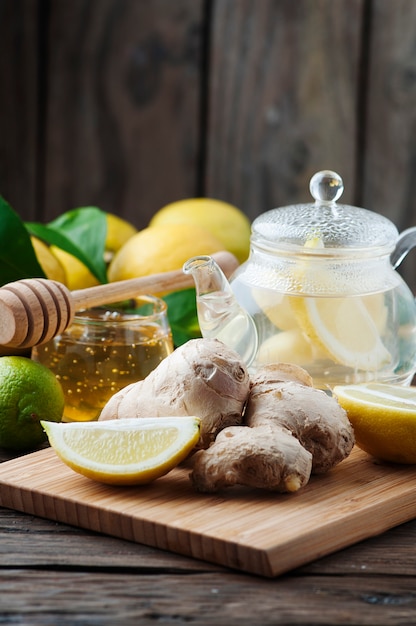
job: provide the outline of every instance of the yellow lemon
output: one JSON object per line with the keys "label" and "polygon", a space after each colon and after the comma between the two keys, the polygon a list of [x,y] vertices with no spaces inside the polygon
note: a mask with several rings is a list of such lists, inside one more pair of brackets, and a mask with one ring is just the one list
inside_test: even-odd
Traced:
{"label": "yellow lemon", "polygon": [[113,253],[119,250],[124,244],[129,239],[135,234],[137,233],[137,229],[134,225],[122,218],[112,213],[106,213],[107,225],[107,231],[105,247],[107,252]]}
{"label": "yellow lemon", "polygon": [[287,331],[297,328],[298,326],[292,305],[293,296],[291,296],[269,290],[263,290],[254,288],[252,291],[253,298],[262,311],[275,326],[281,331]]}
{"label": "yellow lemon", "polygon": [[60,262],[65,269],[67,287],[71,290],[82,289],[100,284],[98,280],[82,262],[78,258],[56,246],[51,246],[50,250]]}
{"label": "yellow lemon", "polygon": [[313,362],[315,355],[311,343],[306,340],[302,332],[298,329],[292,329],[275,334],[268,338],[260,345],[256,359],[258,364],[266,364],[276,362],[287,362],[299,365],[306,366]]}
{"label": "yellow lemon", "polygon": [[360,297],[340,298],[335,298],[304,297],[293,300],[293,307],[300,327],[311,343],[332,358],[336,362],[355,369],[375,371],[391,361],[391,355],[381,340],[378,328],[363,301]]}
{"label": "yellow lemon", "polygon": [[386,461],[405,464],[416,464],[416,389],[411,387],[404,387],[379,383],[369,383],[358,385],[334,386],[333,393],[339,403],[347,412],[348,417],[353,426],[357,445],[371,455]]}
{"label": "yellow lemon", "polygon": [[108,277],[110,281],[116,281],[168,271],[180,269],[189,258],[199,255],[209,255],[223,249],[223,244],[208,231],[194,224],[188,223],[178,223],[176,224],[166,224],[145,228],[129,239],[115,255],[108,268]]}
{"label": "yellow lemon", "polygon": [[39,262],[48,279],[54,280],[64,284],[66,284],[66,273],[62,264],[56,256],[51,251],[48,245],[36,237],[32,236],[31,239],[36,256]]}
{"label": "yellow lemon", "polygon": [[61,460],[75,471],[99,482],[118,485],[146,484],[167,473],[187,457],[198,441],[200,434],[200,420],[196,417],[184,417],[133,418],[110,420],[101,422],[73,423],[55,423],[46,421],[42,422],[50,443]]}
{"label": "yellow lemon", "polygon": [[381,333],[385,332],[388,316],[388,309],[385,303],[384,294],[380,293],[366,295],[363,301],[367,309],[369,314],[374,322],[380,334]]}
{"label": "yellow lemon", "polygon": [[149,226],[159,226],[163,224],[193,223],[211,232],[223,245],[223,249],[232,252],[241,263],[247,259],[249,252],[251,229],[250,220],[240,209],[226,202],[210,198],[190,198],[168,204],[157,212],[150,221]]}
{"label": "yellow lemon", "polygon": [[0,447],[18,451],[26,451],[35,448],[47,439],[39,422],[43,419],[61,421],[64,407],[64,395],[60,384],[48,368],[28,358],[21,356],[1,356],[0,361]]}

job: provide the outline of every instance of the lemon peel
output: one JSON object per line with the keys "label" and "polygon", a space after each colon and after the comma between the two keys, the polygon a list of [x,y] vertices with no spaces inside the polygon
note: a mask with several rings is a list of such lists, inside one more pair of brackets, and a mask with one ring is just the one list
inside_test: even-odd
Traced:
{"label": "lemon peel", "polygon": [[188,198],[173,202],[163,207],[156,212],[150,221],[149,226],[156,226],[180,223],[192,223],[207,230],[223,243],[223,249],[232,252],[241,263],[248,258],[250,246],[251,224],[249,218],[236,206],[218,199],[200,197],[198,198]]}
{"label": "lemon peel", "polygon": [[71,291],[90,287],[98,285],[99,281],[81,261],[77,257],[54,245],[50,245],[50,252],[56,257],[65,270],[66,280],[66,285]]}
{"label": "lemon peel", "polygon": [[60,459],[74,471],[96,481],[116,485],[133,485],[146,484],[166,474],[186,458],[198,442],[200,434],[200,419],[194,416],[132,418],[108,420],[102,422],[56,423],[45,421],[41,422],[51,445]]}
{"label": "lemon peel", "polygon": [[173,223],[150,226],[140,231],[131,237],[115,254],[108,268],[108,277],[110,282],[144,276],[162,272],[180,269],[189,258],[203,254],[209,255],[224,249],[224,245],[207,230],[192,223]]}
{"label": "lemon peel", "polygon": [[107,227],[107,232],[105,246],[106,251],[113,253],[117,252],[130,238],[138,232],[138,230],[133,224],[117,215],[110,213],[106,213]]}
{"label": "lemon peel", "polygon": [[48,245],[36,237],[32,236],[31,241],[37,258],[47,278],[65,284],[67,283],[67,278],[65,269],[61,262],[51,251]]}
{"label": "lemon peel", "polygon": [[359,385],[340,385],[334,387],[333,392],[339,403],[346,411],[349,419],[353,427],[357,446],[371,455],[385,461],[403,464],[416,464],[416,389],[411,387],[405,387],[382,383],[364,383]]}

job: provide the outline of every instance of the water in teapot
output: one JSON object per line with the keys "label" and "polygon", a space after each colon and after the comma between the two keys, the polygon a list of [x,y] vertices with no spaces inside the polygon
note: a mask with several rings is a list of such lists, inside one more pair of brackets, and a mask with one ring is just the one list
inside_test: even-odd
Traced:
{"label": "water in teapot", "polygon": [[329,389],[338,384],[348,384],[374,380],[393,383],[409,383],[413,375],[416,351],[415,310],[413,296],[404,284],[400,283],[383,291],[357,295],[327,296],[293,295],[244,284],[244,277],[237,277],[231,285],[239,302],[256,323],[258,349],[250,365],[252,370],[266,363],[281,361],[295,363],[305,368],[312,375],[316,388]]}

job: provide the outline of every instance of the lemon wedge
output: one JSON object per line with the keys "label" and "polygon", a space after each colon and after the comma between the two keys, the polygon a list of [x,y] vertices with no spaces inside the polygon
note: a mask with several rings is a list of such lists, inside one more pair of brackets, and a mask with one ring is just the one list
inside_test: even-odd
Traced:
{"label": "lemon wedge", "polygon": [[312,343],[323,351],[336,362],[357,370],[375,371],[391,361],[391,355],[381,340],[378,328],[363,301],[360,297],[342,298],[316,298],[306,297],[297,299],[292,303],[299,326]]}
{"label": "lemon wedge", "polygon": [[59,458],[76,472],[96,481],[116,485],[135,485],[148,483],[167,473],[187,457],[198,441],[200,432],[200,420],[196,417],[185,416],[181,417],[133,418],[109,420],[100,422],[58,423],[45,421],[41,422],[51,444]]}
{"label": "lemon wedge", "polygon": [[405,464],[416,464],[416,388],[404,387],[381,383],[368,383],[357,385],[334,386],[333,393],[339,403],[346,411],[349,419],[353,426],[357,446],[371,455],[380,459],[391,462]]}

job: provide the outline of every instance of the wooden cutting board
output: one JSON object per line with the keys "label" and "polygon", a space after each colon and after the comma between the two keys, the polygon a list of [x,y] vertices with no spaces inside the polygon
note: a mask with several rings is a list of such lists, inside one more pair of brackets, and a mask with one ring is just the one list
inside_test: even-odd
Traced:
{"label": "wooden cutting board", "polygon": [[379,463],[356,448],[350,457],[325,476],[312,477],[307,486],[294,494],[275,494],[238,487],[226,490],[218,495],[201,495],[194,492],[188,477],[189,469],[178,468],[150,485],[139,487],[113,487],[99,484],[73,472],[58,459],[52,449],[47,448],[0,465],[0,505],[28,513],[175,552],[263,576],[273,577],[416,517],[416,466],[397,466]]}

